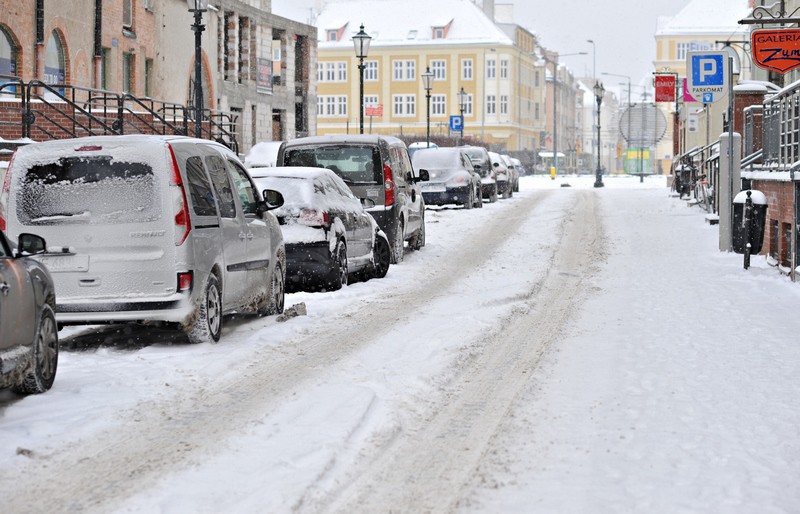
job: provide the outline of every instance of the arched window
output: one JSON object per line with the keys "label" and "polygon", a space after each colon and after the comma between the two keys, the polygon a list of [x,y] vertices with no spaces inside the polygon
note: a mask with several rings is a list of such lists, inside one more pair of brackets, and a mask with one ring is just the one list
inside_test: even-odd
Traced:
{"label": "arched window", "polygon": [[17,70],[17,49],[13,40],[4,27],[0,27],[0,75],[9,76],[16,76]]}
{"label": "arched window", "polygon": [[[45,56],[45,61],[44,82],[47,84],[64,84],[66,79],[66,73],[64,51],[64,45],[57,31],[53,31],[47,45]],[[63,94],[63,88],[59,91]]]}

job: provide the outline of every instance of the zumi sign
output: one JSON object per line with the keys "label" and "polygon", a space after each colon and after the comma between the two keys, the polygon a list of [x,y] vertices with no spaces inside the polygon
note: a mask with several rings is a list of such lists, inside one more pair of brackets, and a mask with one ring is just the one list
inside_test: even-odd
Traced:
{"label": "zumi sign", "polygon": [[728,55],[725,51],[715,52],[688,52],[687,57],[687,92],[698,101],[705,103],[712,103],[726,97],[728,89]]}
{"label": "zumi sign", "polygon": [[789,29],[767,30],[753,30],[751,37],[752,54],[755,64],[762,68],[775,71],[784,74],[800,66],[800,29],[794,28]]}

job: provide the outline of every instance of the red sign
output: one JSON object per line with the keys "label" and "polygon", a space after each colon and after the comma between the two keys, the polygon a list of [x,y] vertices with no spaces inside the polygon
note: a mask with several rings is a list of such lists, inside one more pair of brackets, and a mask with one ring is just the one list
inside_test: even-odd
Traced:
{"label": "red sign", "polygon": [[795,28],[770,30],[754,30],[751,35],[751,46],[753,60],[759,67],[784,74],[800,66],[800,29]]}
{"label": "red sign", "polygon": [[656,74],[655,77],[655,102],[675,102],[676,86],[676,82],[677,78],[676,75]]}
{"label": "red sign", "polygon": [[365,106],[365,116],[383,117],[383,104],[369,104]]}

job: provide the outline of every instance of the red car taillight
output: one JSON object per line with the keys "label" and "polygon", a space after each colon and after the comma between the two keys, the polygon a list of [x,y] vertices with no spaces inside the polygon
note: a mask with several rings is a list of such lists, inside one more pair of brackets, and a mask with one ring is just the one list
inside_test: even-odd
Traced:
{"label": "red car taillight", "polygon": [[191,229],[191,223],[185,191],[176,157],[171,146],[167,144],[172,162],[172,172],[170,178],[170,187],[172,191],[174,212],[175,238],[175,245],[180,246],[187,238]]}
{"label": "red car taillight", "polygon": [[395,185],[392,178],[392,168],[387,164],[383,167],[384,173],[384,177],[385,199],[384,203],[386,207],[393,205],[394,201],[395,193]]}
{"label": "red car taillight", "polygon": [[193,281],[193,274],[190,270],[190,272],[186,272],[178,273],[177,281],[178,291],[188,291],[192,289]]}
{"label": "red car taillight", "polygon": [[14,159],[16,155],[16,150],[12,155],[0,192],[0,229],[5,231],[7,227],[6,212],[7,206],[10,199],[9,197],[10,181]]}
{"label": "red car taillight", "polygon": [[330,224],[330,220],[328,212],[311,209],[302,209],[297,220],[299,224],[316,227],[323,227],[327,228]]}

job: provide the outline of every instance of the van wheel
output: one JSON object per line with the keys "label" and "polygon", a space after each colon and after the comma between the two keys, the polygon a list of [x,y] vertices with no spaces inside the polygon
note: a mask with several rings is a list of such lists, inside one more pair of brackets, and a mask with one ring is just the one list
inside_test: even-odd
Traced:
{"label": "van wheel", "polygon": [[25,395],[43,393],[52,387],[56,374],[59,348],[55,316],[51,307],[45,303],[42,311],[36,336],[31,349],[32,359],[31,368],[20,383],[12,388],[15,393]]}
{"label": "van wheel", "polygon": [[285,277],[282,265],[279,261],[275,267],[269,292],[269,299],[266,307],[258,314],[264,316],[283,313],[285,302]]}
{"label": "van wheel", "polygon": [[404,223],[402,220],[398,222],[391,244],[391,264],[397,264],[403,261],[404,257],[404,240],[405,230]]}
{"label": "van wheel", "polygon": [[219,341],[221,333],[222,319],[222,297],[218,279],[215,275],[210,274],[203,293],[201,297],[192,319],[189,324],[185,329],[191,343],[214,343]]}

